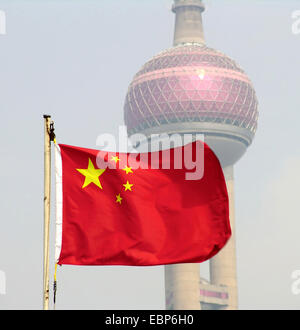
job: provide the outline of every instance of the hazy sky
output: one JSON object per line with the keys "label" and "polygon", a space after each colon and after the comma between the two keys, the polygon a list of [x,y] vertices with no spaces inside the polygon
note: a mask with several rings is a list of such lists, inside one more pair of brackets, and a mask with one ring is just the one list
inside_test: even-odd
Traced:
{"label": "hazy sky", "polygon": [[[42,309],[43,185],[43,113],[51,114],[55,122],[58,142],[86,147],[96,148],[96,137],[102,133],[116,133],[123,122],[123,107],[127,89],[134,75],[147,60],[160,51],[172,46],[174,23],[170,0],[0,0],[0,8],[6,15],[6,35],[0,35],[0,107],[1,117],[0,140],[1,147],[0,186],[1,225],[0,236],[0,271],[6,275],[6,294],[0,294],[0,309]],[[226,0],[205,0],[207,8],[203,16],[207,44],[222,51],[237,61],[248,74],[255,87],[259,101],[259,126],[254,142],[235,168],[236,234],[240,309],[299,309],[300,296],[292,293],[292,272],[300,267],[300,150],[299,146],[300,136],[300,36],[292,33],[292,12],[300,9],[300,1]],[[58,269],[57,309],[164,309],[164,267],[86,267],[64,266]],[[54,212],[52,212],[51,253],[51,301],[54,264]],[[203,276],[208,276],[207,264],[202,269]]]}

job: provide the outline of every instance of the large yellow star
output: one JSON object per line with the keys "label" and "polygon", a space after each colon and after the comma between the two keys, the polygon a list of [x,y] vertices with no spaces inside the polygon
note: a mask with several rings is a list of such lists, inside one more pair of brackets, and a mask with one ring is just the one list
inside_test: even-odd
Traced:
{"label": "large yellow star", "polygon": [[131,186],[132,188],[133,184],[130,184],[127,180],[126,184],[123,184],[124,188],[125,186],[125,191],[128,191],[126,190],[132,191]]}
{"label": "large yellow star", "polygon": [[84,188],[90,184],[91,183],[93,183],[101,189],[102,189],[102,186],[99,179],[99,176],[102,175],[105,170],[106,169],[95,169],[95,168],[90,158],[89,161],[88,168],[86,169],[77,169],[81,174],[85,176],[85,180],[83,185],[82,188]]}

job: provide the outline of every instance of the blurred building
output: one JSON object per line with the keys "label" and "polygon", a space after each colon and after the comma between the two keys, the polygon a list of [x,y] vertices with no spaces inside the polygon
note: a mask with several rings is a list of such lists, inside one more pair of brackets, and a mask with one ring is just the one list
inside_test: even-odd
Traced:
{"label": "blurred building", "polygon": [[166,309],[238,309],[235,239],[234,186],[233,166],[243,155],[253,140],[257,125],[258,115],[258,104],[255,91],[249,78],[236,62],[221,52],[207,46],[204,37],[202,22],[202,14],[205,8],[201,0],[175,0],[172,9],[176,16],[173,47],[163,51],[148,61],[135,76],[129,87],[124,108],[124,116],[129,135],[136,133],[142,133],[149,137],[153,134],[166,133],[170,134],[201,133],[205,135],[205,141],[214,151],[221,162],[226,180],[230,202],[230,217],[232,232],[232,237],[226,245],[215,257],[210,260],[210,281],[200,280],[200,269],[199,264],[189,264],[169,265],[165,267]]}

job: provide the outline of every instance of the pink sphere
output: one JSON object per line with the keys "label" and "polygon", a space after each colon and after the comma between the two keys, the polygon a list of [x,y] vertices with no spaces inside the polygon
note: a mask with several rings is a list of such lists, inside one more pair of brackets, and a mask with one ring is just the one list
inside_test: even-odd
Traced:
{"label": "pink sphere", "polygon": [[240,128],[247,131],[247,136],[254,136],[257,127],[258,111],[258,104],[255,91],[249,79],[242,69],[231,59],[220,52],[201,44],[184,44],[165,50],[147,62],[135,76],[129,88],[126,98],[124,110],[125,120],[129,134],[140,132],[163,125],[175,123],[201,123],[222,124]]}

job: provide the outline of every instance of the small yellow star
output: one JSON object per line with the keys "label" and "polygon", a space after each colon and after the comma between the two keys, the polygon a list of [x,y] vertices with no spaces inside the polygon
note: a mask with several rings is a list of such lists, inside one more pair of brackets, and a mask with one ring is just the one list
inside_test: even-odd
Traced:
{"label": "small yellow star", "polygon": [[93,164],[90,158],[89,161],[88,168],[86,169],[77,169],[78,173],[79,171],[84,177],[85,175],[85,180],[83,185],[82,188],[84,188],[87,186],[91,183],[93,183],[101,189],[102,189],[101,182],[100,184],[99,176],[101,176],[105,170],[106,169],[96,169]]}
{"label": "small yellow star", "polygon": [[126,174],[131,173],[133,173],[132,168],[127,166],[123,169],[126,173]]}
{"label": "small yellow star", "polygon": [[127,180],[126,184],[123,184],[124,188],[125,186],[125,191],[128,191],[126,190],[132,191],[131,186],[132,188],[133,184],[130,184]]}
{"label": "small yellow star", "polygon": [[120,203],[122,203],[122,199],[123,199],[120,194],[120,192],[117,196],[116,194],[116,203],[122,204]]}
{"label": "small yellow star", "polygon": [[121,160],[119,158],[118,156],[112,156],[111,160],[116,162],[116,163]]}

